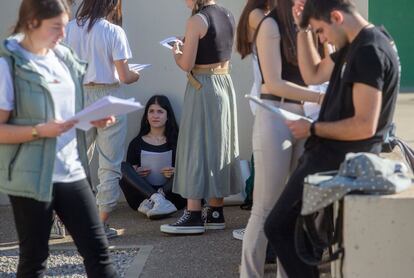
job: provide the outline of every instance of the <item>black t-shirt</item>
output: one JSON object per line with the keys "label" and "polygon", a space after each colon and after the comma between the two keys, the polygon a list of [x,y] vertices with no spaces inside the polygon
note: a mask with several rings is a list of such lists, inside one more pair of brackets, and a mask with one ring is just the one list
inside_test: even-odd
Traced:
{"label": "black t-shirt", "polygon": [[396,100],[399,89],[400,73],[400,65],[397,50],[393,40],[384,28],[380,27],[364,28],[357,36],[352,43],[331,55],[331,57],[335,64],[327,92],[322,105],[318,121],[323,122],[328,122],[337,121],[351,117],[355,114],[352,95],[354,83],[362,83],[375,88],[382,92],[382,102],[378,125],[375,135],[369,139],[353,141],[344,141],[327,139],[314,136],[308,139],[307,146],[308,148],[315,144],[322,144],[328,148],[342,153],[353,152],[378,152],[383,141],[392,123]]}
{"label": "black t-shirt", "polygon": [[173,148],[168,145],[168,143],[163,144],[158,146],[149,144],[142,139],[142,137],[138,136],[131,141],[131,142],[128,147],[127,156],[126,161],[132,165],[136,165],[141,166],[141,151],[155,152],[158,153],[168,152],[172,150],[172,167],[174,167],[175,163],[175,153],[176,149],[174,146]]}

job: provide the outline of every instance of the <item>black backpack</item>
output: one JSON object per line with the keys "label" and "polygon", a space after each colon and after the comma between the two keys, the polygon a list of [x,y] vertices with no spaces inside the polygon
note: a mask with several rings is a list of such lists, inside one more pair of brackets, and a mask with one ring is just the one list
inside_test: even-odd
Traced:
{"label": "black backpack", "polygon": [[342,274],[342,264],[344,256],[344,249],[342,243],[343,213],[343,200],[341,200],[335,213],[334,203],[317,212],[306,216],[300,215],[297,220],[295,230],[295,247],[297,254],[302,261],[309,265],[316,266],[321,266],[339,259],[341,259],[341,264],[340,268]]}

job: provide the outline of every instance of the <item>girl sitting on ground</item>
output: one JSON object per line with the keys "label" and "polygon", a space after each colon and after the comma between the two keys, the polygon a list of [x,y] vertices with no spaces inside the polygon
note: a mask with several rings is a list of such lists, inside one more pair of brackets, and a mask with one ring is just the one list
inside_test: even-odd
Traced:
{"label": "girl sitting on ground", "polygon": [[162,95],[154,95],[147,102],[139,133],[129,144],[127,155],[127,162],[122,164],[122,179],[120,184],[129,205],[133,210],[137,210],[151,219],[158,219],[166,217],[185,206],[186,202],[180,195],[172,193],[172,186],[174,171],[175,153],[178,134],[178,126],[170,102],[166,96]]}

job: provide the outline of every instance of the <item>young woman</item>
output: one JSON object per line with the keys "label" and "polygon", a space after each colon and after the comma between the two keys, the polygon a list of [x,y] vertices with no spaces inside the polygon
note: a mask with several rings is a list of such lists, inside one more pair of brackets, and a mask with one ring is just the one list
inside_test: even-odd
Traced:
{"label": "young woman", "polygon": [[[262,79],[257,60],[257,50],[254,42],[257,28],[260,23],[263,19],[274,7],[274,0],[248,0],[241,14],[237,27],[237,50],[243,59],[250,55],[251,55],[252,64],[254,80],[250,94],[253,96],[259,96]],[[275,255],[268,244],[266,251],[266,263],[275,263]],[[242,240],[245,232],[245,228],[233,230],[233,237]],[[253,114],[255,114],[256,106],[253,102],[250,102],[250,107]],[[254,160],[252,155],[252,164]],[[254,176],[254,169],[253,171],[252,170]]]}
{"label": "young woman", "polygon": [[[52,222],[52,215],[54,210],[70,233],[83,259],[88,277],[118,277],[109,259],[107,241],[98,213],[92,191],[86,179],[87,169],[86,143],[84,133],[74,129],[75,122],[67,120],[84,107],[82,81],[86,65],[79,61],[70,49],[60,44],[65,34],[65,27],[69,18],[69,8],[65,0],[23,0],[20,7],[19,18],[14,31],[14,35],[3,42],[0,53],[0,190],[9,195],[13,211],[19,242],[19,262],[16,277],[43,277],[49,252],[48,243]],[[97,127],[102,128],[114,121],[113,117],[92,123]]]}
{"label": "young woman", "polygon": [[[174,171],[176,147],[178,134],[178,127],[172,107],[167,97],[163,95],[154,95],[148,101],[145,107],[145,111],[141,121],[141,125],[139,133],[129,144],[127,155],[127,162],[122,164],[122,178],[120,184],[129,205],[133,210],[137,210],[151,219],[159,219],[170,215],[178,209],[182,209],[185,205],[185,200],[180,195],[172,193],[172,187]],[[152,158],[164,161],[161,169],[155,169],[144,165],[152,165],[151,161],[144,161]]]}
{"label": "young woman", "polygon": [[[274,7],[274,0],[248,0],[239,19],[237,27],[237,50],[243,59],[251,54],[254,82],[250,94],[257,97],[260,93],[260,88],[262,80],[257,60],[257,50],[254,42],[258,25],[263,19]],[[254,103],[250,103],[252,112],[254,115],[256,106]]]}
{"label": "young woman", "polygon": [[[192,16],[188,19],[185,35],[185,41],[183,45],[176,44],[173,49],[174,57],[177,64],[181,69],[188,73],[188,81],[185,95],[177,149],[176,164],[173,191],[188,199],[187,208],[181,218],[174,224],[161,226],[161,231],[170,234],[197,234],[204,233],[205,229],[224,229],[225,223],[223,212],[223,197],[239,192],[230,182],[233,166],[238,158],[238,150],[237,123],[235,101],[235,95],[231,78],[229,74],[229,62],[232,49],[234,33],[234,19],[231,13],[211,0],[186,0],[187,7],[192,8]],[[201,199],[208,199],[208,206],[206,210],[206,217],[202,220],[201,205]]]}
{"label": "young woman", "polygon": [[[124,30],[119,26],[112,23],[107,19],[119,23],[122,15],[120,8],[121,0],[83,0],[76,13],[76,18],[69,22],[67,29],[66,43],[73,48],[80,58],[88,62],[88,68],[83,82],[86,96],[86,106],[105,96],[111,95],[118,97],[122,97],[120,82],[127,84],[135,83],[139,78],[139,73],[129,70],[128,60],[132,57],[128,41]],[[120,194],[119,183],[121,176],[121,163],[124,157],[124,144],[127,130],[126,115],[117,116],[115,124],[105,128],[91,129],[87,135],[88,147],[89,145],[88,156],[92,160],[95,144],[99,157],[99,166],[98,171],[99,185],[97,185],[97,203],[99,207],[101,220],[105,223],[105,230],[108,238],[117,236],[117,231],[106,224],[110,213],[115,207]]]}
{"label": "young woman", "polygon": [[[263,229],[266,218],[284,189],[285,183],[291,171],[295,166],[299,157],[303,151],[303,142],[294,139],[283,117],[258,107],[256,112],[253,130],[253,153],[255,160],[255,175],[252,210],[243,239],[241,277],[263,277],[264,273],[265,253],[267,242]],[[275,8],[259,23],[256,39],[257,57],[258,55],[257,65],[261,74],[260,98],[265,102],[273,106],[281,108],[300,115],[304,115],[302,101],[307,101],[317,103],[322,100],[321,94],[305,87],[297,64],[296,41],[296,33],[292,13],[292,0],[277,0]],[[285,276],[279,264],[279,276]]]}

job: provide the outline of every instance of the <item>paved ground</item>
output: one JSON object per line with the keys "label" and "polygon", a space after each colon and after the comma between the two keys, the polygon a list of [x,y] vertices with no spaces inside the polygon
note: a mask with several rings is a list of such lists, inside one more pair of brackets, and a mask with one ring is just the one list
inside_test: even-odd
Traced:
{"label": "paved ground", "polygon": [[[238,277],[241,249],[241,241],[232,239],[231,233],[233,229],[243,227],[247,221],[250,212],[241,210],[237,207],[225,207],[225,213],[227,220],[227,229],[223,231],[210,231],[201,236],[187,236],[173,237],[164,235],[159,232],[159,224],[172,222],[175,218],[157,221],[149,221],[128,208],[125,204],[121,204],[111,219],[111,224],[124,234],[120,237],[109,242],[116,246],[135,245],[142,245],[153,247],[145,250],[151,250],[148,257],[143,256],[142,263],[145,263],[140,277],[149,278],[176,277],[180,278],[215,277]],[[414,118],[414,94],[402,94],[399,99],[396,113],[397,135],[404,139],[414,147],[414,130],[412,122]],[[16,245],[16,238],[10,207],[0,207],[0,249]],[[55,240],[50,243],[56,247],[67,246],[70,238],[63,240]],[[275,277],[274,266],[269,268],[266,277]],[[140,273],[137,267],[136,278]]]}
{"label": "paved ground", "polygon": [[[155,221],[148,220],[132,210],[125,204],[121,204],[111,218],[111,225],[120,231],[122,235],[116,239],[110,240],[110,244],[116,246],[140,245],[151,246],[152,250],[146,259],[145,266],[140,277],[178,277],[182,278],[209,277],[238,277],[238,270],[240,258],[241,241],[233,239],[231,235],[232,230],[243,226],[247,221],[249,212],[241,210],[237,207],[225,207],[225,213],[227,220],[227,229],[220,231],[209,231],[200,236],[183,236],[175,237],[162,234],[159,230],[159,225],[172,222],[175,218]],[[0,248],[11,247],[15,245],[17,240],[13,224],[10,207],[0,207],[0,217],[2,224],[0,228]],[[69,236],[64,240],[54,240],[50,243],[55,248],[67,246],[71,241]]]}

